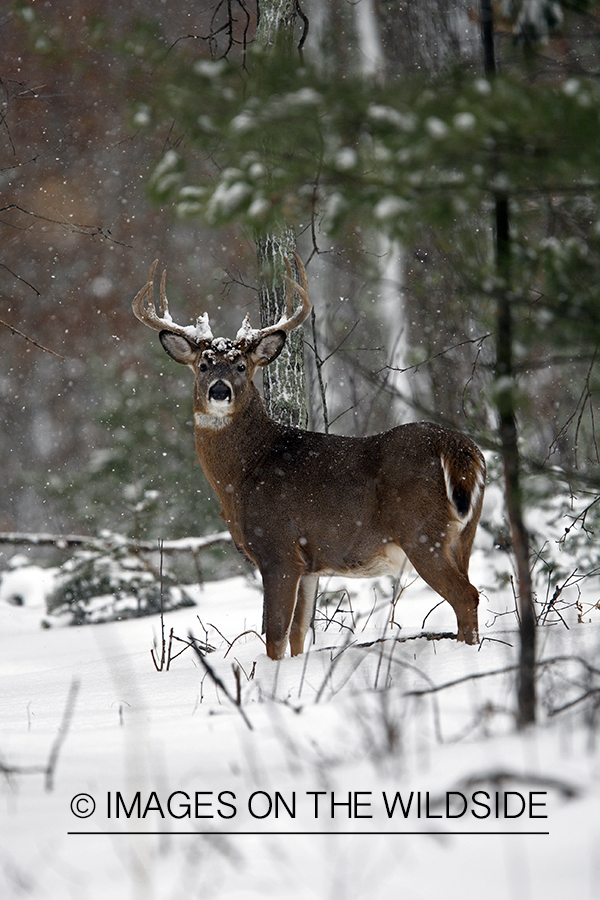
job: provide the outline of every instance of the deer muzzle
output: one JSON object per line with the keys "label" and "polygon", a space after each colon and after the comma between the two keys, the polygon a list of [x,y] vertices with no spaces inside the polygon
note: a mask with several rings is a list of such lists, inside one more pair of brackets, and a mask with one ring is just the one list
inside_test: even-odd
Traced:
{"label": "deer muzzle", "polygon": [[225,382],[219,379],[212,384],[209,389],[208,396],[210,401],[223,402],[231,402],[233,396],[231,387]]}

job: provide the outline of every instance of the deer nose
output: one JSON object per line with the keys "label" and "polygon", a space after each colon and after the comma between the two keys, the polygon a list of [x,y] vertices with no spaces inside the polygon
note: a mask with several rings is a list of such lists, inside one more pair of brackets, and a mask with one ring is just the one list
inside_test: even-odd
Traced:
{"label": "deer nose", "polygon": [[230,387],[223,380],[218,380],[212,384],[209,390],[209,399],[217,401],[231,401],[232,397],[232,392]]}

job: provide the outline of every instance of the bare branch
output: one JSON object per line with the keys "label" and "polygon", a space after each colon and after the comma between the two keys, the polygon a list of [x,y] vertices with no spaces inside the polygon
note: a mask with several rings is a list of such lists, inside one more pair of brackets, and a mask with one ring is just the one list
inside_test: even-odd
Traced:
{"label": "bare branch", "polygon": [[303,31],[297,46],[297,50],[301,51],[303,47],[307,37],[309,29],[309,19],[301,8],[299,0],[296,0],[296,12],[298,16],[301,20],[303,25]]}
{"label": "bare branch", "polygon": [[[118,540],[119,546],[124,546],[133,551],[155,552],[157,548],[156,542],[150,541],[136,541],[119,536],[114,539],[75,535],[56,535],[45,533],[0,532],[0,544],[28,545],[39,546],[53,546],[58,549],[65,550],[70,547],[79,546],[98,548],[109,550]],[[233,542],[229,532],[221,532],[216,534],[200,537],[191,537],[163,542],[162,549],[163,553],[194,552],[219,544],[228,544]]]}
{"label": "bare branch", "polygon": [[483,343],[487,338],[491,337],[491,333],[487,333],[477,338],[466,339],[448,347],[443,350],[416,364],[406,367],[396,367],[389,365],[383,366],[380,372],[385,370],[397,372],[401,374],[411,371],[417,372],[422,366],[426,365],[434,360],[444,356],[448,354],[454,350],[466,345],[474,344],[478,346],[477,357],[480,355]]}
{"label": "bare branch", "polygon": [[52,218],[25,208],[13,203],[0,208],[0,213],[15,210],[40,221],[59,226],[66,231],[73,233],[91,237],[99,236],[112,243],[132,249],[132,245],[126,244],[113,238],[110,232],[110,229],[95,225],[90,225]]}
{"label": "bare branch", "polygon": [[30,343],[42,350],[49,353],[62,360],[66,359],[65,357],[46,347],[33,338],[30,337],[13,326],[1,319],[0,320],[0,325],[7,328],[14,334],[18,335]]}
{"label": "bare branch", "polygon": [[5,263],[0,263],[0,267],[5,269],[16,279],[24,284],[32,290],[39,298],[42,294],[31,284],[25,279],[17,273],[10,269]]}
{"label": "bare branch", "polygon": [[575,517],[570,517],[572,521],[570,526],[566,527],[564,533],[557,543],[564,544],[566,537],[575,526],[580,520],[582,530],[586,532],[590,537],[594,533],[586,527],[586,518],[589,513],[598,502],[600,502],[600,496],[598,496],[580,513]]}
{"label": "bare branch", "polygon": [[249,629],[241,633],[235,637],[233,641],[230,642],[227,650],[224,655],[225,658],[229,653],[236,641],[240,639],[245,636],[253,634],[260,639],[266,648],[266,642],[264,638],[257,631],[253,629]]}

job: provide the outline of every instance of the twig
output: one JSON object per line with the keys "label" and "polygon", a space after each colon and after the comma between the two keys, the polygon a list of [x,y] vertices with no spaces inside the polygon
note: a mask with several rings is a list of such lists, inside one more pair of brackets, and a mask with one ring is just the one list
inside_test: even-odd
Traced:
{"label": "twig", "polygon": [[229,641],[217,627],[213,624],[212,623],[208,623],[209,627],[213,628],[219,635],[227,644],[229,649],[232,646],[233,642]]}
{"label": "twig", "polygon": [[197,657],[216,686],[219,689],[224,693],[226,697],[236,708],[239,712],[250,731],[254,729],[246,714],[241,704],[241,697],[238,691],[238,698],[233,698],[224,683],[207,661],[205,656],[197,645],[194,637],[191,632],[187,635],[191,645],[196,653]]}
{"label": "twig", "polygon": [[301,696],[304,684],[311,651],[314,647],[316,636],[314,626],[314,617],[313,619],[313,625],[310,630],[310,638],[311,644],[306,649],[303,655],[304,656],[301,676],[298,688],[298,699]]}
{"label": "twig", "polygon": [[236,685],[236,695],[235,702],[237,707],[241,709],[241,669],[239,664],[233,664],[232,669]]}
{"label": "twig", "polygon": [[348,642],[342,649],[331,661],[331,664],[328,671],[325,676],[320,687],[315,696],[315,704],[319,703],[327,684],[330,680],[334,670],[342,657],[345,650],[351,646],[355,646],[353,642]]}
{"label": "twig", "polygon": [[425,625],[425,623],[428,617],[439,607],[446,601],[442,600],[434,605],[429,611],[424,618],[422,622],[421,627],[423,629]]}
{"label": "twig", "polygon": [[600,687],[598,688],[592,688],[573,700],[569,701],[561,706],[548,710],[548,716],[550,717],[554,716],[571,708],[591,696],[594,696],[600,694]]}
{"label": "twig", "polygon": [[364,623],[362,630],[364,632],[367,627],[369,622],[377,607],[378,602],[377,591],[374,585],[373,590],[374,599],[372,607]]}
{"label": "twig", "polygon": [[482,673],[472,673],[449,682],[438,685],[433,685],[429,688],[417,689],[405,692],[404,696],[421,696],[438,692],[472,680],[476,680],[501,674],[505,674],[519,669],[519,665],[511,665],[506,667],[501,668]]}
{"label": "twig", "polygon": [[530,772],[517,773],[506,770],[494,770],[475,774],[459,781],[455,789],[459,791],[467,791],[482,784],[491,784],[500,788],[506,783],[523,783],[552,789],[557,791],[567,799],[574,799],[580,795],[580,790],[568,782],[552,777]]}
{"label": "twig", "polygon": [[253,629],[249,629],[241,633],[235,637],[233,641],[229,644],[228,648],[224,655],[224,659],[227,656],[234,645],[236,641],[247,635],[253,634],[259,638],[263,643],[266,648],[266,642],[262,636],[257,631]]}
{"label": "twig", "polygon": [[[172,662],[185,652],[189,647],[193,646],[190,642],[177,636],[173,632],[171,628],[169,648],[170,660]],[[182,643],[185,645],[181,650],[174,654],[171,654],[171,640],[177,641]],[[214,652],[216,648],[210,646],[206,641],[202,647],[204,653]]]}
{"label": "twig", "polygon": [[311,313],[311,324],[313,340],[313,350],[321,403],[325,434],[329,432],[329,417],[325,382],[324,384],[322,368],[323,370],[324,361],[320,356],[317,347],[317,340],[316,317],[314,306]]}
{"label": "twig", "polygon": [[42,350],[49,353],[62,360],[65,360],[65,357],[38,342],[37,340],[27,335],[12,325],[6,322],[2,319],[0,319],[0,325],[1,325],[7,328],[13,333],[21,337],[30,343]]}
{"label": "twig", "polygon": [[[406,692],[404,696],[419,696],[436,692],[459,685],[468,681],[480,679],[508,673],[519,669],[519,664],[514,664],[509,666],[484,672],[473,673],[439,685],[434,685],[425,689],[418,689]],[[591,665],[589,662],[582,657],[572,656],[558,656],[540,660],[535,663],[537,669],[561,662],[575,662],[581,665],[591,674],[600,676],[600,670]]]}
{"label": "twig", "polygon": [[14,271],[8,266],[4,263],[0,263],[0,268],[4,269],[18,281],[24,284],[29,288],[35,293],[37,297],[41,297],[41,293],[34,285],[29,282],[24,278]]}
{"label": "twig", "polygon": [[[160,661],[158,664],[152,647],[151,653],[154,664],[157,671],[164,671],[166,661],[166,668],[168,671],[170,664],[170,658],[166,659],[165,625],[164,620],[164,600],[163,561],[163,541],[159,538],[158,545],[160,556],[159,579],[160,577],[160,612],[161,634],[161,650]],[[170,647],[172,643],[173,628],[171,631]]]}
{"label": "twig", "polygon": [[54,219],[24,208],[16,204],[12,203],[0,208],[0,213],[16,210],[19,212],[38,220],[61,227],[64,231],[91,237],[100,236],[106,240],[118,245],[132,250],[132,245],[129,245],[112,237],[110,233],[110,229],[99,226],[68,222],[60,219]]}
{"label": "twig", "polygon": [[397,367],[389,365],[382,367],[379,372],[387,370],[397,372],[401,374],[411,371],[418,372],[421,367],[426,365],[433,361],[450,353],[454,350],[467,345],[474,344],[478,345],[478,356],[481,351],[481,347],[483,343],[487,338],[491,337],[491,333],[487,333],[477,338],[470,339],[466,339],[448,347],[429,357],[421,362],[405,367]]}
{"label": "twig", "polygon": [[60,751],[65,740],[71,722],[80,685],[79,679],[73,678],[71,682],[63,715],[57,734],[51,749],[45,773],[45,787],[47,791],[52,791],[54,784],[54,776]]}
{"label": "twig", "polygon": [[598,496],[580,513],[575,517],[570,517],[572,520],[571,525],[566,528],[563,535],[556,543],[564,544],[567,536],[574,527],[577,522],[581,519],[581,527],[589,536],[593,535],[593,531],[586,529],[586,519],[589,512],[600,500],[600,496]]}
{"label": "twig", "polygon": [[573,411],[559,431],[549,447],[548,453],[543,463],[547,462],[556,450],[561,439],[568,431],[572,423],[576,422],[574,441],[575,449],[575,466],[578,467],[577,457],[578,455],[578,439],[586,407],[589,405],[592,428],[593,442],[596,452],[596,460],[600,460],[599,453],[595,438],[594,419],[594,409],[592,401],[593,391],[591,384],[591,380],[594,366],[596,362],[598,350],[596,349],[591,360],[585,381],[583,389]]}
{"label": "twig", "polygon": [[[329,618],[325,613],[324,617],[327,623],[324,631],[327,631],[332,622],[334,621],[335,617],[340,610],[342,604],[346,596],[350,597],[347,591],[342,589],[340,599],[335,610]],[[343,623],[337,623],[342,627],[347,627]],[[342,612],[347,612],[346,610],[342,610]],[[354,628],[354,621],[353,626]]]}

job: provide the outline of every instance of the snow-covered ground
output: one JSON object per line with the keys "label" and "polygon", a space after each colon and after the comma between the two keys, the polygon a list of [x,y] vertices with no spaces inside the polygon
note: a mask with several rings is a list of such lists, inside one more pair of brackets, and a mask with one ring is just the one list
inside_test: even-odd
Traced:
{"label": "snow-covered ground", "polygon": [[[391,581],[330,581],[328,590],[347,588],[351,594],[333,596],[317,624],[315,641],[304,656],[275,663],[266,658],[260,632],[261,596],[259,587],[240,577],[194,589],[198,606],[166,614],[166,630],[183,639],[190,632],[216,649],[206,656],[212,675],[189,648],[172,661],[169,671],[156,672],[149,652],[161,635],[159,616],[86,627],[43,627],[44,571],[28,568],[6,573],[0,588],[0,762],[8,771],[0,779],[0,897],[45,900],[131,898],[247,900],[272,897],[335,900],[450,897],[495,900],[595,900],[600,894],[600,765],[594,695],[550,716],[600,684],[592,668],[600,661],[599,579],[590,579],[577,607],[565,612],[566,622],[539,629],[539,658],[555,660],[539,670],[540,724],[524,735],[514,728],[516,624],[510,591],[498,591],[492,548],[479,545],[471,563],[471,580],[485,591],[480,612],[482,645],[471,648],[446,638],[422,638],[423,620],[440,599],[421,582],[408,578],[390,623]],[[455,630],[454,614],[445,603],[429,614],[424,629],[432,634]],[[6,602],[16,592],[26,599],[22,607]],[[51,762],[50,779],[40,770]]]}

